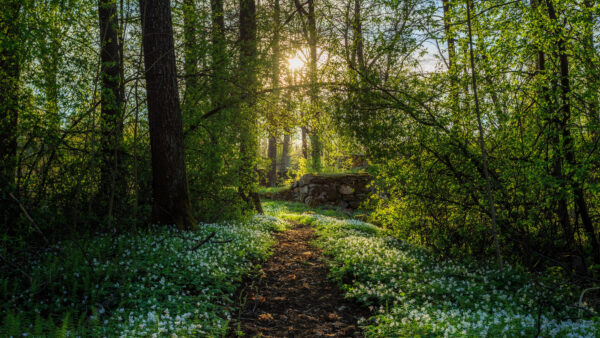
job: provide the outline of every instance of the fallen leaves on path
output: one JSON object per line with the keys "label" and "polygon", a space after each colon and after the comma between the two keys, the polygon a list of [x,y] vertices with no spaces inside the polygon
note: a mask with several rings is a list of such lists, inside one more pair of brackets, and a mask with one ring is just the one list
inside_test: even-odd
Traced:
{"label": "fallen leaves on path", "polygon": [[356,325],[357,318],[366,316],[366,310],[344,299],[337,286],[327,279],[327,270],[319,250],[309,245],[315,235],[310,227],[298,225],[293,229],[276,234],[278,244],[270,260],[264,264],[262,278],[254,285],[254,289],[249,292],[245,306],[242,310],[240,327],[245,335],[249,337],[259,336],[264,337],[360,337],[360,331]]}

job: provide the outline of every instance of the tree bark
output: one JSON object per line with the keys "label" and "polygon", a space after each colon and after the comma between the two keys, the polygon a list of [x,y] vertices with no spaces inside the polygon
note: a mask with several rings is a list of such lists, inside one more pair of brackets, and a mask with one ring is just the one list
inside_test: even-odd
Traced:
{"label": "tree bark", "polygon": [[269,165],[269,170],[267,176],[267,185],[271,187],[277,186],[277,141],[276,137],[271,135],[268,139],[267,155],[270,162]]}
{"label": "tree bark", "polygon": [[443,13],[444,29],[448,46],[448,69],[450,80],[451,91],[450,96],[451,102],[451,106],[456,114],[459,110],[459,98],[458,76],[456,66],[456,41],[454,35],[452,24],[451,11],[452,10],[450,2],[452,0],[443,0]]}
{"label": "tree bark", "polygon": [[154,222],[161,224],[175,224],[181,229],[193,227],[195,223],[191,210],[186,173],[181,111],[179,103],[170,2],[169,0],[140,0],[140,5],[142,25],[142,41],[144,52],[146,82],[153,182],[153,198],[152,217]]}
{"label": "tree bark", "polygon": [[100,124],[101,128],[100,151],[100,182],[98,196],[99,215],[107,214],[109,224],[112,220],[115,204],[121,205],[121,200],[125,194],[126,181],[121,162],[121,157],[123,153],[122,144],[123,116],[123,94],[120,68],[122,62],[120,53],[118,29],[117,1],[113,0],[98,0],[98,7],[100,35],[101,83],[101,107]]}
{"label": "tree bark", "polygon": [[241,107],[239,112],[240,116],[240,154],[241,158],[240,177],[240,194],[244,197],[244,191],[248,191],[248,196],[257,212],[262,213],[262,209],[256,188],[257,182],[257,177],[255,171],[255,162],[257,155],[257,141],[255,133],[256,125],[255,100],[257,80],[256,76],[257,54],[257,37],[256,14],[256,6],[254,0],[240,0],[240,88],[242,88],[241,99],[245,106]]}
{"label": "tree bark", "polygon": [[308,160],[308,153],[307,134],[308,134],[307,129],[304,125],[302,128],[301,126],[301,141],[302,151],[302,155],[305,160]]}
{"label": "tree bark", "polygon": [[[558,42],[558,50],[561,104],[560,109],[561,114],[559,122],[562,139],[563,150],[565,158],[570,167],[570,172],[575,172],[577,168],[577,162],[575,157],[574,142],[569,126],[571,115],[571,108],[570,97],[571,93],[569,71],[569,62],[566,47],[566,42],[563,36],[558,32],[554,32],[559,35]],[[568,179],[574,194],[576,204],[585,230],[592,246],[594,263],[600,265],[600,246],[593,223],[591,219],[585,197],[583,183],[577,178],[572,175]],[[550,20],[557,25],[559,24],[558,18],[552,0],[546,0],[547,9]]]}
{"label": "tree bark", "polygon": [[212,69],[213,78],[211,84],[211,99],[213,108],[219,107],[224,104],[226,95],[225,84],[227,77],[227,57],[226,48],[223,0],[211,0],[210,3],[211,7],[212,35],[211,47]]}
{"label": "tree bark", "polygon": [[[361,9],[361,0],[355,0],[354,3],[353,33],[353,39],[354,47],[353,49],[356,55],[356,60],[359,72],[363,73],[366,67],[364,53],[364,42],[362,30]],[[366,74],[362,74],[363,76]]]}
{"label": "tree bark", "polygon": [[185,61],[184,65],[185,81],[184,114],[191,114],[191,108],[196,104],[195,99],[198,89],[199,91],[198,84],[199,83],[197,74],[198,70],[198,62],[196,34],[197,18],[194,0],[184,0],[183,7],[184,29],[184,53]]}

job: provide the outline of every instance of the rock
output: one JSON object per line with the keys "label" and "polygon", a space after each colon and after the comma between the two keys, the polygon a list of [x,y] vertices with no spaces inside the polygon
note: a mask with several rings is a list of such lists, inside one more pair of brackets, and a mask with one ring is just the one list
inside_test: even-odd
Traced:
{"label": "rock", "polygon": [[321,175],[307,174],[302,176],[298,181],[293,183],[289,189],[285,189],[268,197],[270,198],[284,200],[293,200],[306,203],[312,207],[319,205],[337,206],[344,210],[355,209],[375,191],[369,187],[372,177],[368,174],[362,173],[360,174],[347,174]]}
{"label": "rock", "polygon": [[316,207],[318,204],[318,199],[312,196],[307,196],[304,201],[304,203],[311,207]]}
{"label": "rock", "polygon": [[347,185],[341,185],[339,191],[341,194],[345,195],[349,195],[354,193],[355,191],[356,190]]}
{"label": "rock", "polygon": [[310,174],[306,174],[302,176],[298,182],[299,185],[301,186],[310,184],[310,183],[315,177],[314,175]]}

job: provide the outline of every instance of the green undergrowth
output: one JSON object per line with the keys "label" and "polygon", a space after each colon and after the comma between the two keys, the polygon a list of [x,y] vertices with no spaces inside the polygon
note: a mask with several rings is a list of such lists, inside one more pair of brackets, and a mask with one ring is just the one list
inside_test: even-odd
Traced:
{"label": "green undergrowth", "polygon": [[461,261],[439,261],[428,251],[392,237],[376,226],[356,220],[334,218],[312,213],[290,214],[283,213],[282,217],[291,221],[307,223],[315,227],[318,237],[315,244],[323,249],[329,261],[331,276],[345,291],[345,296],[369,307],[372,311],[372,317],[361,322],[365,335],[373,337],[410,337],[414,336],[489,337],[541,336],[548,337],[597,337],[600,332],[600,317],[588,307],[582,311],[582,319],[578,318],[577,298],[579,290],[562,282],[556,277],[533,274],[518,267],[506,266],[501,273],[493,264]]}
{"label": "green undergrowth", "polygon": [[[0,336],[169,336],[225,336],[234,305],[233,296],[243,277],[258,270],[257,263],[267,258],[274,241],[270,232],[284,230],[288,223],[272,216],[260,215],[242,222],[223,222],[216,224],[201,224],[199,231],[180,231],[171,227],[153,227],[142,232],[119,235],[98,234],[88,241],[72,241],[60,243],[39,253],[27,265],[19,266],[20,271],[4,275],[0,282],[1,310]],[[199,243],[214,231],[214,237],[205,244],[197,247]]]}

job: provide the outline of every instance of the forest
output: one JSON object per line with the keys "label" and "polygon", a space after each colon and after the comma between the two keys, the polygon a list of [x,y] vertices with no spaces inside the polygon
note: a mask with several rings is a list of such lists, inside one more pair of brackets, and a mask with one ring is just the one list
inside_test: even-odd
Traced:
{"label": "forest", "polygon": [[[600,335],[600,99],[600,2],[593,0],[0,0],[0,336],[367,336],[495,336],[594,337]],[[298,199],[297,190],[315,191],[316,181],[338,180],[342,187],[326,185],[321,195]],[[370,178],[361,201],[335,202],[364,191],[347,183],[359,177]],[[330,196],[335,206],[316,203]]]}

